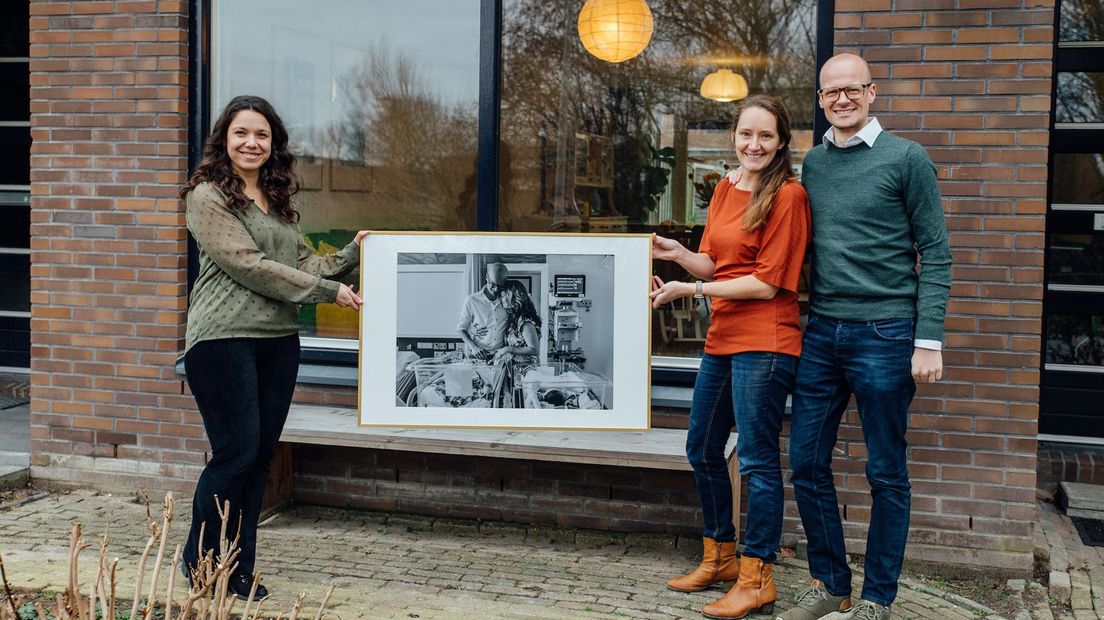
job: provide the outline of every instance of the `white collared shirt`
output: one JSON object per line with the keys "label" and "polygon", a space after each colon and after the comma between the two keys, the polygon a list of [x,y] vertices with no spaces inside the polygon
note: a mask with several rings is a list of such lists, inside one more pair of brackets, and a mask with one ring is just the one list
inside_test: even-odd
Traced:
{"label": "white collared shirt", "polygon": [[830,126],[821,139],[826,146],[831,144],[840,148],[847,148],[862,143],[868,144],[867,146],[872,147],[876,139],[882,131],[882,127],[876,117],[871,117],[867,124],[859,131],[847,139],[843,145],[836,144],[834,132],[834,128]]}
{"label": "white collared shirt", "polygon": [[[832,145],[842,149],[864,143],[869,147],[873,146],[877,138],[883,130],[877,118],[872,117],[862,129],[847,139],[843,145],[836,144],[835,139],[834,128],[830,127],[822,137],[822,142],[827,146]],[[923,339],[915,339],[914,344],[915,348],[920,348],[940,351],[942,347],[941,341]]]}

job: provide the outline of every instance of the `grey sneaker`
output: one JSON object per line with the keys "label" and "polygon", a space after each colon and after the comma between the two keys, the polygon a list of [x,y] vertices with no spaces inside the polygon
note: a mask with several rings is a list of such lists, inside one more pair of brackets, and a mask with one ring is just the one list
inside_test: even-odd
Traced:
{"label": "grey sneaker", "polygon": [[892,616],[889,608],[888,608],[867,600],[861,600],[852,610],[843,612],[844,611],[830,613],[819,620],[890,620]]}
{"label": "grey sneaker", "polygon": [[[775,616],[775,620],[819,620],[834,612],[850,613],[851,607],[850,595],[834,596],[827,591],[820,580],[814,580],[810,586],[799,593],[796,598],[796,607]],[[841,616],[849,619],[851,616]]]}

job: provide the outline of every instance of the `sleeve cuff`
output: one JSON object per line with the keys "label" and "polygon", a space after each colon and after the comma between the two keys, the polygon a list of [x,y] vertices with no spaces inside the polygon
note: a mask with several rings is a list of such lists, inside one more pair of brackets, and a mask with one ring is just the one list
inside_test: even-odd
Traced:
{"label": "sleeve cuff", "polygon": [[320,281],[319,288],[326,292],[323,298],[324,298],[326,302],[331,303],[336,300],[340,287],[340,283],[332,280],[329,280],[319,277]]}
{"label": "sleeve cuff", "polygon": [[359,264],[360,258],[360,246],[354,241],[352,241],[340,251],[339,256],[344,264],[351,267]]}
{"label": "sleeve cuff", "polygon": [[919,348],[940,351],[942,350],[942,341],[923,339],[916,339],[914,342],[914,347]]}

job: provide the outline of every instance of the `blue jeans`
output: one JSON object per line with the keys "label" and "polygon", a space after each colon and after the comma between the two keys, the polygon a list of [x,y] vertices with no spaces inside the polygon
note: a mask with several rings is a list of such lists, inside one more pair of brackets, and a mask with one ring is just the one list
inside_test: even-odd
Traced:
{"label": "blue jeans", "polygon": [[907,443],[908,409],[916,389],[911,373],[914,325],[912,319],[891,319],[865,322],[843,321],[811,314],[805,331],[792,406],[790,461],[794,491],[808,543],[808,559],[812,577],[821,580],[829,592],[837,596],[851,593],[851,573],[846,562],[845,544],[831,467],[831,460],[841,418],[853,393],[856,398],[867,455],[866,476],[871,489],[872,505],[865,560],[865,579],[862,598],[888,607],[895,600],[909,526],[911,493],[907,467]]}
{"label": "blue jeans", "polygon": [[736,533],[733,523],[731,482],[724,450],[734,423],[738,430],[737,447],[739,471],[747,480],[749,496],[744,554],[773,564],[780,543],[783,511],[783,485],[780,460],[779,439],[786,399],[794,384],[797,357],[779,353],[747,352],[720,356],[703,354],[696,380],[686,445],[687,457],[693,469],[696,488],[702,508],[705,536],[721,542],[734,542]]}
{"label": "blue jeans", "polygon": [[192,507],[193,517],[188,539],[182,553],[183,562],[194,568],[207,549],[219,553],[221,523],[216,503],[231,502],[227,536],[230,541],[240,533],[237,574],[253,575],[255,566],[258,521],[271,464],[289,409],[295,387],[300,357],[299,335],[269,338],[235,338],[204,341],[195,344],[184,356],[188,383],[197,403],[211,447],[211,456],[197,483]]}

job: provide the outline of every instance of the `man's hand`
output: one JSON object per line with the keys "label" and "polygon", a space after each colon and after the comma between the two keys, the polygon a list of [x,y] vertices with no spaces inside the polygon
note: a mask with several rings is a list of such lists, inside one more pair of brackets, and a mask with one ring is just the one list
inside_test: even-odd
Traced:
{"label": "man's hand", "polygon": [[725,177],[731,185],[736,186],[739,182],[742,176],[741,169],[738,167],[728,171],[725,176]]}
{"label": "man's hand", "polygon": [[941,351],[916,347],[911,362],[912,376],[916,382],[934,383],[942,378],[943,367]]}

